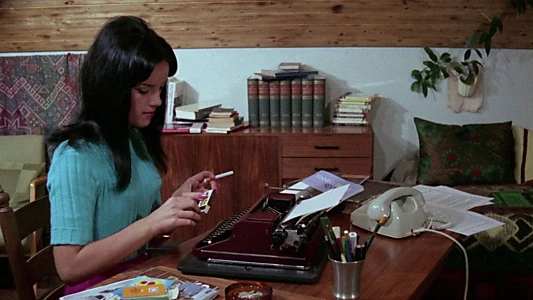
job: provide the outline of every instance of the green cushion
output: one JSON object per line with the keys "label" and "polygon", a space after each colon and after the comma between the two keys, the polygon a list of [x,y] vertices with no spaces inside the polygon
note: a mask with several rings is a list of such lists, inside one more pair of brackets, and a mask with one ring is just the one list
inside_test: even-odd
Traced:
{"label": "green cushion", "polygon": [[30,186],[31,181],[38,177],[45,167],[44,163],[37,164],[9,162],[0,162],[0,184],[5,191],[10,195],[10,205],[13,209],[17,209],[29,202]]}
{"label": "green cushion", "polygon": [[417,181],[422,184],[437,185],[494,184],[500,184],[515,183],[514,172],[515,160],[514,139],[510,122],[482,124],[456,125],[448,125],[436,123],[421,119],[414,118],[419,140],[420,152]]}
{"label": "green cushion", "polygon": [[45,163],[45,150],[44,135],[16,135],[14,136],[0,136],[0,162],[10,162],[33,163]]}

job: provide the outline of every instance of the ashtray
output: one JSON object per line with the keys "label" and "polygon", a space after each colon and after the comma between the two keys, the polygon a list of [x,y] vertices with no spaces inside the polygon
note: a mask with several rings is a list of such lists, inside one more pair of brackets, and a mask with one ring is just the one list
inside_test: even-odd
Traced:
{"label": "ashtray", "polygon": [[272,288],[264,283],[258,282],[239,282],[229,285],[225,290],[225,299],[230,300],[241,300],[245,299],[262,300],[272,300]]}

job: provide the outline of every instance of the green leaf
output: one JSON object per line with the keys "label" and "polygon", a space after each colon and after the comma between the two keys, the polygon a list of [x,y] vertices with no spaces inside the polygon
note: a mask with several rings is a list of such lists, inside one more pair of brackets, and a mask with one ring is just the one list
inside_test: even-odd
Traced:
{"label": "green leaf", "polygon": [[476,75],[479,74],[479,65],[474,62],[472,65],[473,70]]}
{"label": "green leaf", "polygon": [[443,75],[444,78],[448,78],[449,76],[449,74],[446,68],[445,67],[441,67],[441,71]]}
{"label": "green leaf", "polygon": [[450,53],[449,53],[446,52],[442,54],[439,60],[445,63],[449,63],[451,61],[451,57]]}
{"label": "green leaf", "polygon": [[484,45],[485,51],[488,57],[489,53],[490,55],[491,47],[491,39],[486,39]]}
{"label": "green leaf", "polygon": [[465,51],[464,56],[464,60],[466,61],[470,58],[471,54],[471,49],[469,49]]}
{"label": "green leaf", "polygon": [[483,58],[482,55],[482,54],[478,49],[474,49],[474,50],[478,56],[479,58]]}
{"label": "green leaf", "polygon": [[418,70],[412,70],[411,75],[411,77],[418,81],[422,80],[422,75],[420,71]]}
{"label": "green leaf", "polygon": [[431,68],[436,65],[435,64],[435,63],[431,61],[423,61],[423,65],[427,66],[427,67]]}
{"label": "green leaf", "polygon": [[503,33],[503,24],[501,20],[498,16],[496,16],[493,18],[493,22],[496,23],[496,27],[500,33]]}
{"label": "green leaf", "polygon": [[433,51],[433,50],[428,47],[424,47],[424,50],[433,62],[437,62],[438,61],[437,57]]}
{"label": "green leaf", "polygon": [[412,83],[411,87],[411,91],[415,92],[419,92],[420,90],[420,83],[416,81]]}
{"label": "green leaf", "polygon": [[474,73],[470,72],[466,78],[464,79],[461,78],[460,80],[464,83],[468,85],[472,85],[473,84],[475,80],[475,76]]}
{"label": "green leaf", "polygon": [[477,43],[479,43],[478,40],[480,38],[480,34],[478,33],[474,33],[474,34],[470,36],[466,43],[465,48],[474,48]]}
{"label": "green leaf", "polygon": [[422,86],[423,93],[424,97],[427,97],[428,91],[428,90],[427,86]]}

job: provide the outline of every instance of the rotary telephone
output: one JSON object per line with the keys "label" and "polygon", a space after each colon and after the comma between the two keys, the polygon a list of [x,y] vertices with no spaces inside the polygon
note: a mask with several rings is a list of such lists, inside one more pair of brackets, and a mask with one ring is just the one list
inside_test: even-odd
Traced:
{"label": "rotary telephone", "polygon": [[419,229],[425,227],[429,217],[423,208],[425,201],[421,192],[415,189],[407,187],[396,187],[385,192],[373,200],[365,204],[351,213],[351,221],[353,225],[372,232],[381,218],[386,217],[387,221],[379,228],[378,234],[394,238],[402,238],[414,235],[412,230]]}

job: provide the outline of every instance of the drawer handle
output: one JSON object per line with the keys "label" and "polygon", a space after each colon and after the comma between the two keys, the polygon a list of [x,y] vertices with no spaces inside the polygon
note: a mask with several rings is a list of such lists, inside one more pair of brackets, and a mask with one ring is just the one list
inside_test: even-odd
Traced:
{"label": "drawer handle", "polygon": [[339,146],[335,146],[319,145],[315,145],[315,149],[324,150],[338,150],[339,148]]}
{"label": "drawer handle", "polygon": [[319,168],[315,167],[315,169],[314,167],[315,171],[322,171],[320,170],[327,171],[338,171],[340,170],[336,167],[330,168]]}

